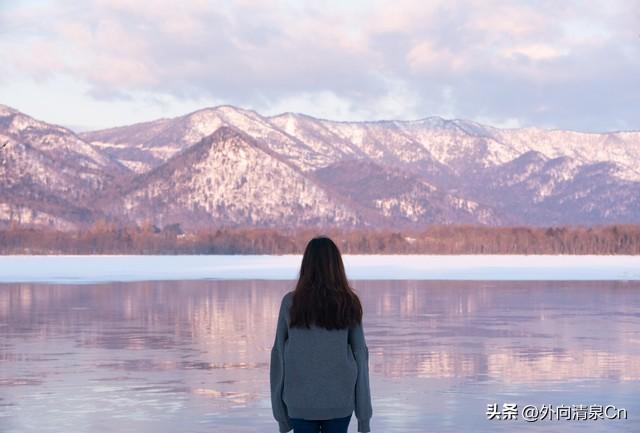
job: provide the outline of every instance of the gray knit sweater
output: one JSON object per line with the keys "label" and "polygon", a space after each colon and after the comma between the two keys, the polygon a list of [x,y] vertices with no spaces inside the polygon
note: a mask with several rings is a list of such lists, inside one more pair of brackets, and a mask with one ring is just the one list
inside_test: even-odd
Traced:
{"label": "gray knit sweater", "polygon": [[359,432],[370,432],[369,424],[372,413],[368,368],[368,350],[361,324],[350,329],[330,330],[314,326],[310,329],[302,328],[289,328],[289,309],[292,302],[293,292],[288,292],[282,299],[279,314],[275,341],[271,352],[270,375],[271,399],[273,414],[279,425],[279,432],[287,432],[292,429],[289,418],[301,418],[314,420],[346,417],[355,410]]}

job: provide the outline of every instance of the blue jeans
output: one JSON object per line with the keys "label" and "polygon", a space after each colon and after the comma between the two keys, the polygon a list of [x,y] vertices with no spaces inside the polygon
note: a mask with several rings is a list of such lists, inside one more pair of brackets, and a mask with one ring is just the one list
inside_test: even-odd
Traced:
{"label": "blue jeans", "polygon": [[339,418],[324,420],[309,420],[297,418],[290,418],[291,425],[293,426],[293,433],[347,433],[348,426],[351,418],[351,414],[348,416],[343,418]]}

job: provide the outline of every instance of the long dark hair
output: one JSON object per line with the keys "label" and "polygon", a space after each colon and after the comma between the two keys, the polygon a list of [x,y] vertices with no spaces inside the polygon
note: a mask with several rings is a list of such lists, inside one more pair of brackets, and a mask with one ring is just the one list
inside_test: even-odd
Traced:
{"label": "long dark hair", "polygon": [[290,310],[290,327],[309,327],[313,325],[328,329],[344,329],[361,323],[363,311],[359,298],[350,286],[346,276],[342,259],[339,249],[331,239],[325,236],[318,236],[310,240],[306,246],[302,260],[298,281],[296,285]]}

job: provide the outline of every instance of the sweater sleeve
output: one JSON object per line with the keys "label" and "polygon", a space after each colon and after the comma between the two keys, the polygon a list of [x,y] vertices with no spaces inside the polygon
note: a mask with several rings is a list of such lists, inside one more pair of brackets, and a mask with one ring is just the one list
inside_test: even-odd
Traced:
{"label": "sweater sleeve", "polygon": [[282,396],[284,381],[284,348],[285,342],[288,337],[288,328],[286,320],[287,306],[286,295],[281,303],[277,324],[275,340],[271,352],[270,375],[271,402],[273,415],[279,425],[279,431],[283,433],[292,429],[286,406],[282,400]]}
{"label": "sweater sleeve", "polygon": [[361,324],[349,329],[349,343],[358,367],[358,371],[355,392],[355,413],[358,423],[358,432],[370,432],[370,419],[372,416],[372,408],[370,392],[368,361],[369,356],[362,326]]}

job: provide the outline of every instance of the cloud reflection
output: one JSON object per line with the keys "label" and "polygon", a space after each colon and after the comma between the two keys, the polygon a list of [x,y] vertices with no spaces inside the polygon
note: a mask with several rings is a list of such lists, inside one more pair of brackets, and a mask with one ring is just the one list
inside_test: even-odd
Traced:
{"label": "cloud reflection", "polygon": [[[150,431],[149,419],[167,419],[174,412],[212,426],[219,425],[229,411],[246,410],[243,416],[259,413],[258,421],[268,426],[268,362],[281,296],[294,285],[291,281],[217,281],[147,282],[83,285],[8,284],[0,286],[0,363],[2,367],[0,416],[22,426],[27,415],[38,413],[43,422],[54,422],[61,413],[71,421],[89,416],[127,418],[127,405],[135,404]],[[399,401],[410,383],[414,392],[434,393],[435,386],[480,386],[488,392],[508,385],[532,389],[575,381],[589,381],[605,388],[607,383],[640,382],[640,282],[445,282],[441,281],[352,281],[363,302],[372,382],[383,415],[385,402]],[[454,404],[464,405],[464,396],[458,395]],[[430,397],[436,405],[442,398],[435,394]],[[104,409],[105,413],[94,413],[96,406]],[[72,386],[75,398],[68,397]]]}

